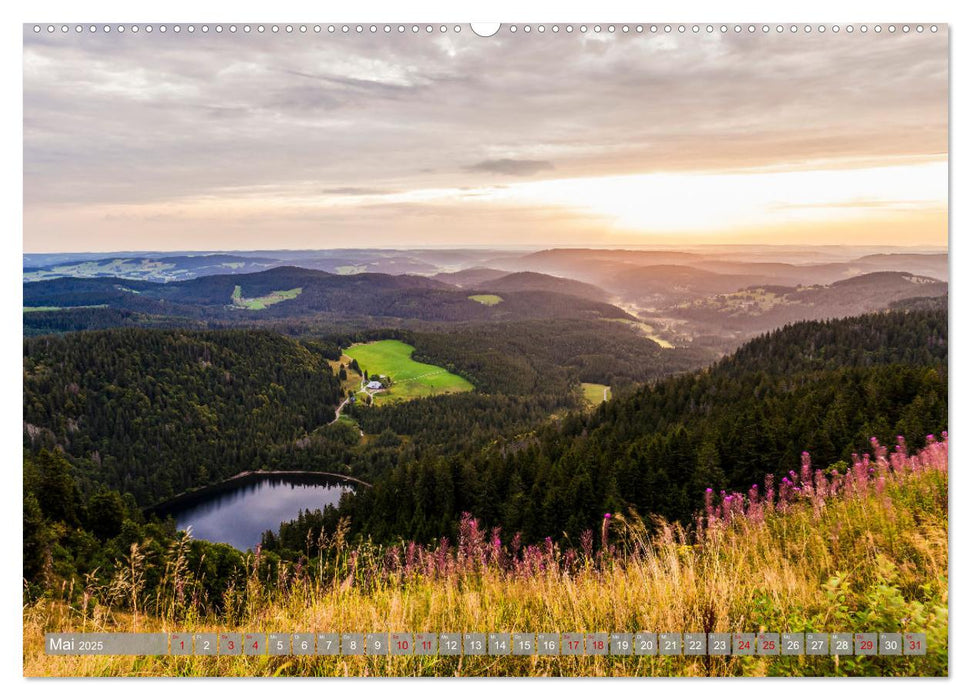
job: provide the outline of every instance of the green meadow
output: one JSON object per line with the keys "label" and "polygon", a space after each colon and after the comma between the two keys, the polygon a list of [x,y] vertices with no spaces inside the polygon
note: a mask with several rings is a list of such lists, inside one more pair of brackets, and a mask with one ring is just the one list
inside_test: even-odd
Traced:
{"label": "green meadow", "polygon": [[376,394],[375,399],[378,403],[413,399],[447,393],[470,391],[474,388],[470,382],[437,366],[418,362],[412,359],[414,347],[397,340],[384,340],[363,344],[353,345],[345,350],[346,355],[356,360],[362,369],[373,375],[389,376],[393,383],[388,391]]}
{"label": "green meadow", "polygon": [[581,386],[585,400],[594,406],[598,406],[604,401],[609,399],[611,395],[609,386],[602,384],[582,382]]}
{"label": "green meadow", "polygon": [[479,294],[467,297],[471,300],[487,306],[493,306],[497,305],[503,301],[502,297],[494,294]]}
{"label": "green meadow", "polygon": [[279,290],[271,292],[267,295],[255,298],[244,298],[242,295],[242,287],[236,284],[232,297],[232,302],[235,308],[244,308],[250,310],[260,310],[264,309],[268,306],[290,299],[294,299],[302,293],[302,288],[296,288],[288,290]]}

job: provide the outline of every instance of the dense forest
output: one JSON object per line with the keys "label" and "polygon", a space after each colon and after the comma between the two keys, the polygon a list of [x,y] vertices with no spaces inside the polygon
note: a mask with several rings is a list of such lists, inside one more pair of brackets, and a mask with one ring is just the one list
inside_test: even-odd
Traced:
{"label": "dense forest", "polygon": [[561,320],[465,325],[449,329],[417,330],[412,335],[417,349],[415,359],[439,365],[468,378],[484,391],[528,395],[559,392],[578,381],[606,384],[618,389],[631,384],[651,381],[682,371],[698,368],[711,360],[711,354],[692,348],[663,348],[622,321]]}
{"label": "dense forest", "polygon": [[332,420],[339,397],[339,384],[326,361],[334,349],[262,331],[204,331],[118,329],[24,340],[24,436],[26,449],[62,449],[78,467],[78,478],[86,492],[103,485],[133,494],[139,503],[145,506],[184,490],[245,470],[266,468],[277,445],[305,437],[307,433]]}
{"label": "dense forest", "polygon": [[328,325],[309,322],[272,326],[280,331],[303,337],[324,338],[327,342],[345,347],[353,343],[395,338],[415,347],[414,359],[444,368],[469,380],[481,393],[526,396],[564,395],[575,390],[579,381],[608,384],[616,390],[705,366],[716,357],[711,351],[692,347],[663,348],[627,322],[620,320],[561,319],[459,324],[439,324],[421,323],[402,328],[379,327],[337,330]]}
{"label": "dense forest", "polygon": [[[557,415],[582,406],[577,382],[586,379],[642,381],[703,364],[703,355],[686,349],[664,350],[621,323],[577,320],[562,323],[563,343],[545,342],[558,325],[544,321],[447,327],[428,326],[423,330],[379,329],[338,331],[328,324],[267,322],[268,330],[149,330],[119,329],[30,338],[24,342],[24,433],[26,449],[59,448],[77,467],[77,478],[87,493],[103,485],[132,493],[143,507],[154,504],[186,489],[206,485],[244,470],[291,469],[348,473],[370,480],[418,455],[455,456],[498,440],[514,440]],[[326,361],[340,358],[341,346],[383,338],[398,338],[418,346],[416,357],[439,364],[472,380],[476,392],[368,408],[347,408],[366,433],[380,438],[361,443],[356,429],[344,423],[330,425],[340,390]],[[120,313],[107,309],[77,309],[73,314]],[[602,352],[605,345],[617,348],[613,356]],[[276,331],[289,331],[299,338],[284,337]]]}
{"label": "dense forest", "polygon": [[205,324],[200,321],[169,316],[162,316],[104,307],[77,307],[79,308],[32,310],[23,313],[23,328],[25,337],[73,332],[87,330],[100,330],[125,327],[177,328],[205,328]]}
{"label": "dense forest", "polygon": [[[355,530],[383,541],[405,536],[423,540],[454,533],[461,512],[472,512],[487,525],[522,534],[526,542],[548,536],[574,538],[597,525],[605,512],[635,510],[687,521],[700,506],[705,488],[745,490],[771,473],[780,478],[797,467],[800,453],[807,449],[818,466],[844,468],[853,453],[867,450],[871,436],[890,443],[900,434],[914,447],[923,444],[924,436],[947,429],[947,316],[944,310],[875,314],[836,321],[799,323],[758,338],[708,370],[666,379],[606,404],[591,415],[575,413],[525,439],[460,460],[430,454],[396,467],[370,489],[347,499],[340,510],[304,517],[304,522],[333,526],[339,516],[349,516]],[[296,545],[283,537],[274,543],[282,549]]]}

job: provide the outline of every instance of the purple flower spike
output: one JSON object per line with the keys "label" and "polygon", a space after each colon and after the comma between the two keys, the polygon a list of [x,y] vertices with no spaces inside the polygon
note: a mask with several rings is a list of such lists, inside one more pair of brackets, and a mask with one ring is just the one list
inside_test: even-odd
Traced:
{"label": "purple flower spike", "polygon": [[604,514],[604,519],[608,519],[609,520],[612,516],[610,512]]}

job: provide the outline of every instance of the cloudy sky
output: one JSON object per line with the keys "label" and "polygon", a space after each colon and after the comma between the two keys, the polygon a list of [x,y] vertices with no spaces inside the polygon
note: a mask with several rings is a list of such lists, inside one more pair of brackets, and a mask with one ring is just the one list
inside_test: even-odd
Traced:
{"label": "cloudy sky", "polygon": [[469,245],[598,245],[756,242],[947,245],[947,32],[915,34],[624,34],[508,33],[480,39],[465,27],[461,33],[298,34],[40,33],[24,30],[24,251],[188,250]]}

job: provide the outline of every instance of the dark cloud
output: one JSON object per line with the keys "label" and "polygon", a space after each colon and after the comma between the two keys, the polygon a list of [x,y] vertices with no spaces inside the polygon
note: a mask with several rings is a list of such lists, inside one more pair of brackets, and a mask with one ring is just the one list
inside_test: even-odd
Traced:
{"label": "dark cloud", "polygon": [[533,175],[540,172],[554,169],[554,165],[550,161],[532,160],[521,160],[504,158],[493,160],[486,160],[467,166],[466,170],[474,172],[482,172],[507,175],[522,176]]}

